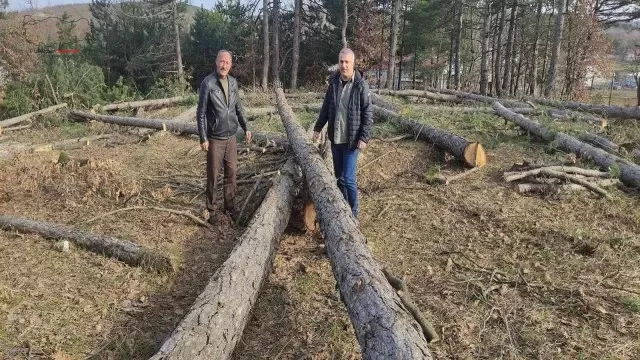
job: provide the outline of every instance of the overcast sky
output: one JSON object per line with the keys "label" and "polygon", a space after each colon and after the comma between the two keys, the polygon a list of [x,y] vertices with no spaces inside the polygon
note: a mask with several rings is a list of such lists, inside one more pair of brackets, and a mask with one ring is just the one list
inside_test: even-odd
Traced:
{"label": "overcast sky", "polygon": [[[90,0],[32,0],[34,7],[38,8],[42,8],[50,6],[69,4],[75,4],[90,3]],[[9,5],[8,10],[18,10],[18,11],[30,9],[31,7],[28,1],[24,0],[9,0]],[[206,9],[211,9],[219,0],[189,0],[189,4],[200,7],[201,3]]]}

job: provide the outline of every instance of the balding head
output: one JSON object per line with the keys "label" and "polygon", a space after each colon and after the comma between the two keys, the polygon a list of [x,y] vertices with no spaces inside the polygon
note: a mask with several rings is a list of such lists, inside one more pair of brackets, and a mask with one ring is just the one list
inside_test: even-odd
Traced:
{"label": "balding head", "polygon": [[343,48],[339,54],[339,68],[341,75],[341,77],[345,80],[349,79],[353,77],[354,73],[355,54],[351,49],[347,48]]}

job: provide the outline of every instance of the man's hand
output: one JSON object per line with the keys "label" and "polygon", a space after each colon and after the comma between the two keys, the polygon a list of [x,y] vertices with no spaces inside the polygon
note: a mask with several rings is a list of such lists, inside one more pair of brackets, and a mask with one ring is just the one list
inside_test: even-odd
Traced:
{"label": "man's hand", "polygon": [[364,150],[366,148],[367,144],[367,143],[361,140],[360,141],[359,139],[357,148],[360,150]]}
{"label": "man's hand", "polygon": [[207,152],[209,148],[209,142],[207,141],[202,143],[201,142],[200,146],[203,151]]}
{"label": "man's hand", "polygon": [[252,135],[251,131],[246,131],[245,136],[246,134],[246,143],[250,143],[252,139]]}
{"label": "man's hand", "polygon": [[312,141],[315,142],[319,139],[320,135],[320,132],[314,131],[313,134]]}

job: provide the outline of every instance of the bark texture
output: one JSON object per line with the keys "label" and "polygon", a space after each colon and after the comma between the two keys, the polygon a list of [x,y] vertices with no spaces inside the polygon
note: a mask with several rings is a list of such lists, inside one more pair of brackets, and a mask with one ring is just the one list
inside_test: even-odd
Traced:
{"label": "bark texture", "polygon": [[50,223],[31,220],[22,218],[0,215],[0,228],[7,230],[16,230],[31,233],[35,233],[47,238],[56,240],[62,238],[70,240],[77,245],[93,252],[115,258],[130,265],[137,266],[141,266],[162,271],[172,271],[173,267],[169,258],[131,242],[108,236],[94,234],[74,229],[66,226]]}
{"label": "bark texture", "polygon": [[389,121],[394,123],[406,130],[410,131],[418,137],[425,140],[450,153],[457,159],[464,162],[468,166],[473,167],[486,165],[486,156],[483,148],[481,144],[469,141],[457,135],[408,118],[403,117],[393,112],[374,105],[374,115],[384,121]]}
{"label": "bark texture", "polygon": [[366,244],[366,240],[352,215],[351,210],[338,189],[333,174],[329,173],[320,155],[306,139],[304,130],[298,125],[281,89],[276,89],[278,107],[294,153],[307,181],[317,211],[320,227],[324,234],[327,252],[358,341],[361,347],[363,359],[431,359],[426,339],[415,319],[402,305],[400,298],[385,277],[380,266],[375,260]]}
{"label": "bark texture", "polygon": [[29,120],[35,116],[55,111],[62,108],[67,107],[66,103],[55,105],[50,107],[26,114],[22,115],[12,118],[0,121],[0,129],[4,127],[8,127],[19,123],[24,122]]}
{"label": "bark texture", "polygon": [[631,187],[640,187],[640,166],[603,150],[592,146],[581,141],[572,136],[562,133],[553,131],[536,122],[530,120],[522,115],[511,112],[498,102],[495,102],[493,106],[497,113],[501,116],[515,123],[524,130],[549,142],[554,142],[557,147],[565,151],[571,152],[582,158],[591,160],[596,164],[605,170],[615,168],[619,169],[620,176],[619,177],[622,182]]}

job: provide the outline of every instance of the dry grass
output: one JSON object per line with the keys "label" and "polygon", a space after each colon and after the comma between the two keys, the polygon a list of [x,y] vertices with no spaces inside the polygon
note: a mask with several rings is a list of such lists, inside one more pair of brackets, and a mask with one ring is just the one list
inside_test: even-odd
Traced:
{"label": "dry grass", "polygon": [[[446,175],[464,171],[457,162],[421,141],[406,140],[390,143],[377,140],[398,134],[390,124],[375,125],[374,139],[360,157],[361,227],[376,258],[398,275],[405,276],[415,301],[440,332],[442,340],[430,347],[436,358],[474,359],[481,358],[640,359],[640,273],[636,267],[640,258],[640,204],[636,196],[614,189],[612,202],[586,192],[549,197],[521,196],[502,181],[501,173],[523,159],[550,162],[567,158],[548,145],[522,135],[493,115],[425,114],[422,120],[486,144],[489,164],[479,172],[448,185],[426,185],[424,176],[436,170]],[[224,223],[212,233],[197,227],[182,217],[150,211],[123,213],[103,218],[87,229],[125,238],[169,254],[180,266],[177,274],[157,275],[81,250],[58,253],[41,237],[0,231],[0,351],[8,358],[52,358],[55,351],[80,359],[97,351],[96,359],[141,359],[150,356],[188,308],[213,272],[226,258],[239,231]],[[138,138],[122,133],[112,149],[98,144],[70,152],[71,157],[92,159],[92,167],[54,165],[56,154],[23,155],[11,160],[0,160],[0,212],[79,226],[90,217],[127,205],[154,204],[201,213],[202,153],[188,154],[196,142],[188,137],[159,136],[138,144]],[[345,309],[335,294],[333,275],[321,239],[289,231],[284,239],[234,359],[360,359],[359,349]],[[254,173],[274,159],[255,155],[241,159],[242,172]],[[640,134],[614,122],[611,132],[625,141],[638,141]],[[277,130],[277,121],[263,117],[252,123],[252,129]],[[47,136],[38,129],[18,135],[29,140]],[[562,123],[568,132],[581,130],[579,123]],[[407,108],[411,116],[422,117],[420,106]],[[311,123],[313,114],[300,114],[300,122]],[[238,191],[241,199],[252,185],[245,185]],[[82,131],[106,131],[93,124]]]}

